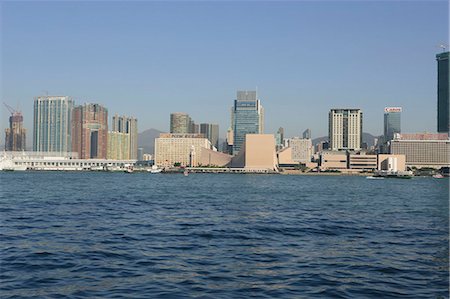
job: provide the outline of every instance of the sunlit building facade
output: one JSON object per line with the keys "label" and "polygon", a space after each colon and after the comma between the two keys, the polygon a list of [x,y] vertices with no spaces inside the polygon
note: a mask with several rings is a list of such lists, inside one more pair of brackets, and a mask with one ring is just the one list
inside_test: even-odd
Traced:
{"label": "sunlit building facade", "polygon": [[81,159],[106,159],[107,155],[108,141],[108,110],[104,107],[98,104],[83,104],[85,105],[78,106],[73,109],[72,122],[72,151],[77,153]]}
{"label": "sunlit building facade", "polygon": [[33,133],[33,151],[40,152],[55,152],[64,153],[72,151],[72,112],[74,103],[71,97],[65,96],[50,96],[39,96],[34,98],[34,110]]}
{"label": "sunlit building facade", "polygon": [[363,112],[359,109],[331,109],[329,113],[329,133],[330,149],[334,151],[341,150],[357,150],[361,149],[362,141]]}

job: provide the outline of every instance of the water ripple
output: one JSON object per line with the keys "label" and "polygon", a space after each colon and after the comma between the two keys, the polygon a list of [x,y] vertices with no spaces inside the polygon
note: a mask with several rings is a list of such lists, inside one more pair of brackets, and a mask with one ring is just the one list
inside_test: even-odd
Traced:
{"label": "water ripple", "polygon": [[389,180],[372,182],[359,177],[328,177],[194,174],[190,176],[105,173],[59,173],[34,172],[30,173],[0,173],[0,298],[93,298],[98,297],[121,298],[437,298],[448,298],[449,231],[448,182],[426,178],[401,181]]}

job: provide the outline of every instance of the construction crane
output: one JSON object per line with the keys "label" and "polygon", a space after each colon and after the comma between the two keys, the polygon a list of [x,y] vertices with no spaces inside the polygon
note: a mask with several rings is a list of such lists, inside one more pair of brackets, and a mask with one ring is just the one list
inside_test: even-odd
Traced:
{"label": "construction crane", "polygon": [[9,105],[4,102],[3,103],[7,109],[8,109],[12,116],[22,115],[21,114],[21,112],[15,109]]}
{"label": "construction crane", "polygon": [[3,101],[3,105],[5,105],[6,109],[8,109],[12,116],[13,115],[19,113],[21,113],[15,109],[4,102]]}

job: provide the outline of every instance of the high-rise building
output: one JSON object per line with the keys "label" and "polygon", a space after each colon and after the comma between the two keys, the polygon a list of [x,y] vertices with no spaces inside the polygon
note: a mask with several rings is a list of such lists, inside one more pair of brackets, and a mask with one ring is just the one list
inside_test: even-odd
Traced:
{"label": "high-rise building", "polygon": [[76,106],[73,110],[72,121],[72,151],[78,153],[80,159],[107,159],[108,137],[108,110],[104,107],[98,104],[85,104],[80,106]]}
{"label": "high-rise building", "polygon": [[311,139],[311,131],[308,127],[303,133],[302,135],[303,139]]}
{"label": "high-rise building", "polygon": [[183,134],[194,133],[196,130],[196,126],[194,122],[190,117],[189,114],[180,112],[174,112],[176,113],[171,113],[170,118],[170,133],[179,134]]}
{"label": "high-rise building", "polygon": [[339,150],[357,150],[361,149],[362,141],[362,130],[363,120],[362,122],[363,112],[359,109],[331,109],[329,113],[329,133],[330,149],[334,151]]}
{"label": "high-rise building", "polygon": [[130,154],[130,134],[114,131],[108,131],[108,140],[107,159],[112,160],[129,160]]}
{"label": "high-rise building", "polygon": [[438,75],[437,82],[437,96],[438,100],[437,111],[437,131],[441,133],[449,133],[450,117],[449,98],[450,92],[449,87],[450,83],[449,70],[449,52],[445,52],[436,55],[437,65],[437,71]]}
{"label": "high-rise building", "polygon": [[132,117],[122,116],[115,114],[112,119],[112,125],[111,132],[125,133],[130,135],[128,139],[129,145],[128,144],[129,153],[127,159],[133,160],[137,160],[138,156],[138,134],[137,119]]}
{"label": "high-rise building", "polygon": [[205,136],[211,143],[216,149],[219,149],[219,125],[217,124],[213,124],[203,123],[201,124],[200,125],[200,129],[199,133],[201,133],[205,135]]}
{"label": "high-rise building", "polygon": [[26,130],[23,126],[23,116],[21,112],[12,110],[9,119],[9,128],[5,128],[5,151],[25,151],[26,147]]}
{"label": "high-rise building", "polygon": [[387,142],[393,139],[395,133],[401,133],[401,116],[402,108],[400,107],[386,107],[384,110],[384,141]]}
{"label": "high-rise building", "polygon": [[72,151],[71,137],[72,123],[72,111],[74,103],[70,96],[39,96],[34,98],[34,112],[33,135],[33,151],[42,152],[55,152],[64,153]]}
{"label": "high-rise building", "polygon": [[284,128],[280,127],[277,132],[275,136],[276,149],[278,150],[282,148],[284,144]]}
{"label": "high-rise building", "polygon": [[233,144],[233,155],[237,155],[239,151],[244,143],[246,134],[262,134],[264,131],[264,110],[257,96],[257,91],[237,91],[237,99],[234,101],[234,105],[232,110]]}

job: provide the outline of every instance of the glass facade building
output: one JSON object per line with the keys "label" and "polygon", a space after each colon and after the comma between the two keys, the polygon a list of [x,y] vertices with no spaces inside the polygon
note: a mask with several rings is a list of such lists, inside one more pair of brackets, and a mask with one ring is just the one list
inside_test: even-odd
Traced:
{"label": "glass facade building", "polygon": [[246,134],[262,134],[264,130],[264,111],[259,99],[258,100],[256,91],[237,91],[237,98],[234,102],[234,105],[232,110],[233,132],[233,155],[236,155],[240,150],[245,141]]}
{"label": "glass facade building", "polygon": [[401,114],[402,108],[400,107],[386,107],[384,110],[384,141],[387,142],[394,139],[394,134],[397,133],[401,133]]}
{"label": "glass facade building", "polygon": [[62,153],[71,152],[72,147],[71,142],[71,136],[73,100],[67,96],[40,96],[34,98],[34,111],[33,134],[33,151],[42,152],[57,152]]}
{"label": "glass facade building", "polygon": [[450,83],[449,70],[449,52],[439,53],[441,54],[436,55],[438,76],[437,81],[437,96],[438,100],[437,111],[437,131],[441,133],[448,133],[449,131],[450,112],[449,105],[449,93],[450,95],[449,87]]}

